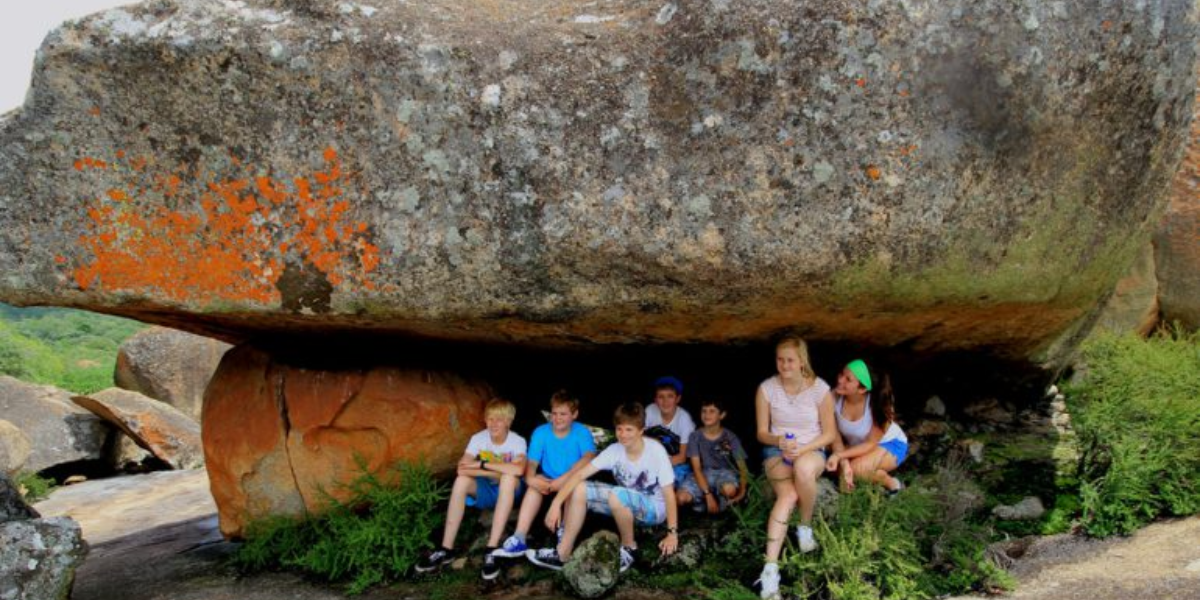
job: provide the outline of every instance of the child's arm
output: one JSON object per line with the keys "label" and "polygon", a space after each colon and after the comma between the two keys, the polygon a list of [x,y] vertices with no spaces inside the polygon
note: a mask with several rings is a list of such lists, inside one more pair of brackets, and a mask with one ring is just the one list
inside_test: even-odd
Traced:
{"label": "child's arm", "polygon": [[482,463],[475,457],[468,453],[464,453],[457,465],[457,475],[470,477],[489,476],[486,472],[482,470]]}
{"label": "child's arm", "polygon": [[688,445],[685,440],[680,442],[680,449],[678,453],[670,457],[670,460],[673,467],[687,462],[688,458],[686,453]]}
{"label": "child's arm", "polygon": [[714,514],[718,512],[719,506],[716,500],[715,492],[711,488],[704,473],[700,457],[697,455],[690,457],[690,461],[692,472],[697,484],[703,495],[703,500],[709,513]]}
{"label": "child's arm", "polygon": [[835,449],[835,451],[830,457],[831,461],[835,458],[848,459],[859,457],[868,453],[877,447],[885,431],[873,423],[867,439],[863,442],[855,446],[849,448]]}
{"label": "child's arm", "polygon": [[547,515],[544,522],[551,531],[555,531],[560,523],[562,516],[562,505],[576,487],[582,482],[596,473],[598,469],[589,462],[570,476],[555,496],[547,510]]}
{"label": "child's arm", "polygon": [[659,547],[663,557],[672,554],[678,549],[678,508],[675,494],[674,485],[667,485],[663,487],[664,500],[666,505],[668,534],[660,543]]}
{"label": "child's arm", "polygon": [[551,481],[547,493],[557,492],[564,485],[571,475],[590,463],[596,454],[593,450],[584,453],[580,459],[565,473],[559,477]]}

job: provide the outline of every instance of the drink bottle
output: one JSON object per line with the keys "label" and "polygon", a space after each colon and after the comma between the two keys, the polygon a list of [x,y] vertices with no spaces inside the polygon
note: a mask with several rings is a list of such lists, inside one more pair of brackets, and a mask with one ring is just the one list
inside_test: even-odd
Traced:
{"label": "drink bottle", "polygon": [[[784,435],[786,441],[789,442],[794,441],[795,437],[793,433],[789,432]],[[793,464],[791,459],[783,458],[783,463],[790,466]]]}

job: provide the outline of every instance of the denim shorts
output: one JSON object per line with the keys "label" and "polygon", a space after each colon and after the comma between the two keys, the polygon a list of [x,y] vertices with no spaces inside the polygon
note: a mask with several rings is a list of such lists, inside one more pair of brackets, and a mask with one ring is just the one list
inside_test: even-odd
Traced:
{"label": "denim shorts", "polygon": [[898,439],[894,439],[878,445],[895,458],[897,468],[905,461],[907,455],[908,445],[905,441]]}
{"label": "denim shorts", "polygon": [[[488,477],[477,476],[476,478],[476,493],[472,496],[468,495],[465,505],[482,509],[489,509],[494,507],[498,499],[499,491],[499,481]],[[522,497],[525,485],[523,481],[519,481],[514,494],[514,504]]]}
{"label": "denim shorts", "polygon": [[[729,469],[704,469],[704,474],[710,489],[713,493],[718,503],[719,510],[724,510],[728,504],[728,499],[720,493],[721,487],[726,484],[732,484],[736,487],[739,483],[739,477],[737,472]],[[693,509],[701,512],[706,510],[706,502],[703,498],[702,492],[694,475],[690,474],[679,483],[677,491],[687,491],[693,498]]]}
{"label": "denim shorts", "polygon": [[661,524],[666,518],[665,507],[661,507],[653,496],[628,488],[616,486],[602,482],[588,481],[586,485],[586,499],[588,511],[611,516],[612,512],[608,502],[609,495],[614,493],[621,503],[632,511],[635,521],[639,525],[649,526]]}
{"label": "denim shorts", "polygon": [[[762,458],[764,462],[772,458],[778,457],[782,456],[782,452],[777,446],[764,446],[762,452]],[[824,459],[827,459],[827,455],[824,448],[813,450],[817,453]]]}

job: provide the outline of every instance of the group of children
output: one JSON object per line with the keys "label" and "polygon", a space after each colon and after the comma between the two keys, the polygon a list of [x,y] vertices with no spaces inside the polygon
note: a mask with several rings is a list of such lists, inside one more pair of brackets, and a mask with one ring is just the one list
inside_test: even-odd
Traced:
{"label": "group of children", "polygon": [[[635,526],[666,525],[666,534],[657,546],[664,556],[677,551],[680,507],[715,514],[746,497],[748,481],[747,454],[738,436],[721,425],[727,410],[718,400],[706,399],[699,405],[700,428],[682,406],[683,383],[672,376],[656,380],[654,403],[647,407],[633,401],[619,406],[614,413],[616,442],[598,453],[590,430],[577,422],[579,402],[563,390],[552,395],[548,422],[535,429],[530,443],[511,429],[516,407],[506,400],[492,399],[485,408],[486,429],[472,436],[458,466],[440,547],[424,555],[415,567],[418,572],[430,572],[458,558],[453,546],[466,506],[494,509],[482,570],[482,579],[491,580],[500,574],[498,559],[524,556],[539,566],[560,570],[570,558],[588,511],[613,517],[620,537],[620,569],[623,573],[637,561]],[[889,389],[878,402],[870,403],[871,375],[861,360],[846,365],[834,390],[812,374],[804,342],[784,340],[777,349],[777,375],[760,386],[757,402],[759,425],[757,437],[764,447],[764,468],[778,496],[768,526],[767,564],[762,579],[763,598],[778,595],[778,569],[774,566],[791,511],[799,504],[802,510],[798,539],[801,552],[816,549],[810,527],[816,475],[826,470],[841,472],[843,488],[852,487],[856,478],[869,480],[896,491],[901,483],[887,474],[903,461],[906,450],[902,433],[894,422]],[[543,524],[556,534],[556,545],[531,549],[527,538],[546,497],[550,498]],[[673,455],[646,429],[668,431],[680,442]],[[503,538],[512,508],[520,501],[515,531]],[[600,471],[610,472],[615,485],[590,479]]]}

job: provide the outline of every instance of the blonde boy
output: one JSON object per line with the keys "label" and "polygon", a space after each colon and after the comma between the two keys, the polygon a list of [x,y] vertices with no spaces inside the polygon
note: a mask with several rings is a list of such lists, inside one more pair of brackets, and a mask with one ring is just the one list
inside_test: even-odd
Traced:
{"label": "blonde boy", "polygon": [[516,411],[515,406],[507,400],[497,398],[489,401],[485,408],[486,428],[472,436],[457,467],[457,476],[453,484],[441,546],[423,557],[414,568],[421,573],[435,570],[457,558],[453,545],[467,505],[483,509],[495,507],[481,576],[487,580],[494,579],[500,572],[491,554],[499,542],[515,500],[522,492],[520,479],[525,469],[527,444],[524,438],[510,430]]}

